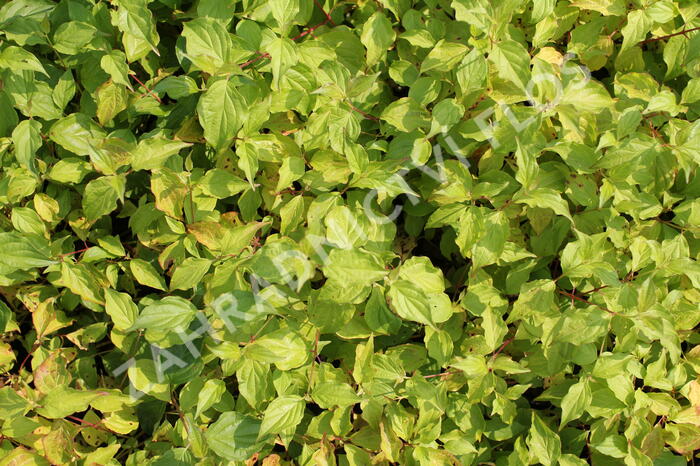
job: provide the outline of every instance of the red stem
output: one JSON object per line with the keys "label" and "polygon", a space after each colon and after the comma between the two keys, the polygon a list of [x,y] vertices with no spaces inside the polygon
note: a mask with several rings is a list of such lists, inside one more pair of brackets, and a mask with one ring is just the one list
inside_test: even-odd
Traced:
{"label": "red stem", "polygon": [[503,344],[493,353],[492,358],[493,359],[494,359],[502,352],[505,347],[509,345],[513,340],[514,342],[515,337],[511,337],[511,338],[503,342]]}
{"label": "red stem", "polygon": [[18,373],[21,372],[22,369],[32,354],[34,350],[33,350],[27,354],[21,363],[18,369]]}
{"label": "red stem", "polygon": [[449,371],[447,372],[441,373],[423,376],[425,379],[443,376],[451,375],[459,373],[461,371]]}
{"label": "red stem", "polygon": [[589,301],[585,299],[579,297],[571,293],[569,293],[563,290],[557,290],[559,294],[561,294],[568,297],[573,300],[574,300],[598,307],[598,308],[614,315],[618,314],[617,313],[608,309],[605,307]]}
{"label": "red stem", "polygon": [[359,113],[365,117],[366,118],[375,121],[380,121],[380,119],[379,118],[369,114],[354,106],[352,103],[348,102],[348,104],[351,108],[353,110]]}
{"label": "red stem", "polygon": [[607,285],[604,285],[597,287],[587,292],[584,292],[581,294],[585,295],[589,295],[598,291],[610,287]]}
{"label": "red stem", "polygon": [[326,12],[323,7],[318,0],[314,0],[314,2],[316,5],[323,13],[326,17],[328,22],[329,20],[334,26],[336,25],[333,21],[329,13]]}
{"label": "red stem", "polygon": [[60,254],[58,257],[63,257],[81,253],[86,251],[91,248],[90,247],[86,247],[84,248],[67,253]]}
{"label": "red stem", "polygon": [[67,418],[76,421],[94,428],[97,429],[103,430],[101,426],[97,425],[85,420],[75,416],[69,415],[65,417]]}
{"label": "red stem", "polygon": [[[264,58],[270,58],[270,54],[257,51],[258,56],[254,58],[247,61],[240,65],[241,68],[244,68]],[[328,18],[325,21],[315,26],[310,28],[293,38],[291,40],[295,41],[311,33],[318,28],[328,23]]]}
{"label": "red stem", "polygon": [[153,97],[162,105],[162,101],[158,95],[156,94],[142,82],[141,82],[135,74],[131,74],[131,77],[142,87]]}
{"label": "red stem", "polygon": [[684,35],[690,32],[697,31],[695,30],[700,30],[700,27],[696,27],[689,29],[685,30],[675,33],[655,38],[645,40],[639,43],[639,45],[648,43],[662,40],[676,36],[680,35]]}
{"label": "red stem", "polygon": [[[307,35],[312,34],[315,30],[329,22],[335,26],[336,24],[332,19],[329,12],[328,14],[321,5],[318,0],[314,0],[314,2],[318,8],[322,11],[326,18],[323,22],[316,25],[310,28],[291,39],[295,41]],[[258,51],[258,56],[241,64],[240,67],[244,68],[258,61],[263,58],[270,58],[270,55],[267,53],[263,53]]]}
{"label": "red stem", "polygon": [[247,61],[239,66],[242,68],[244,68],[254,63],[263,58],[270,58],[269,54],[260,52],[255,52],[259,54],[258,56],[252,59]]}
{"label": "red stem", "polygon": [[310,34],[317,29],[322,26],[328,23],[329,22],[328,18],[321,23],[306,30],[301,33],[293,38],[291,39],[294,41],[298,40],[306,35]]}

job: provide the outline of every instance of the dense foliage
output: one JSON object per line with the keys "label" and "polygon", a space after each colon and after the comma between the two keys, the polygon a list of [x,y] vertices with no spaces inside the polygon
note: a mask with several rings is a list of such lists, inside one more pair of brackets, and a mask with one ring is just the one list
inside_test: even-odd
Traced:
{"label": "dense foliage", "polygon": [[0,465],[397,464],[684,465],[700,447],[700,200],[700,3],[694,0],[195,0],[11,0],[0,7],[0,294]]}

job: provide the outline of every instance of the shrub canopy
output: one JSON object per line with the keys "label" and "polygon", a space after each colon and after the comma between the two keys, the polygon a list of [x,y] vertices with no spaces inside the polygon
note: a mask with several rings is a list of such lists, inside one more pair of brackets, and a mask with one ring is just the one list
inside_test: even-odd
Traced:
{"label": "shrub canopy", "polygon": [[684,465],[700,446],[700,264],[700,178],[700,4],[694,0],[362,0],[11,0],[0,7],[0,333],[0,464],[205,465],[232,464],[369,465],[531,464]]}

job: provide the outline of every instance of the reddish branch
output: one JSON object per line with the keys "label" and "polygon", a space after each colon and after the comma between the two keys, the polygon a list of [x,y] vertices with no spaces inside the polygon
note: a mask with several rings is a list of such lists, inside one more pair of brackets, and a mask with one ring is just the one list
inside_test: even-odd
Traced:
{"label": "reddish branch", "polygon": [[75,416],[69,415],[65,417],[67,418],[76,421],[99,430],[103,430],[105,429],[101,426],[97,425],[85,420]]}
{"label": "reddish branch", "polygon": [[654,138],[663,140],[663,137],[659,132],[652,122],[650,118],[657,115],[651,114],[649,115],[642,116],[647,123],[651,133]]}
{"label": "reddish branch", "polygon": [[30,357],[36,350],[39,346],[35,345],[33,349],[28,353],[22,361],[18,369],[18,372],[19,374],[29,359]]}
{"label": "reddish branch", "polygon": [[305,192],[306,191],[302,189],[298,190],[290,188],[288,188],[275,193],[275,195],[288,194],[297,195],[302,194],[302,196]]}
{"label": "reddish branch", "polygon": [[558,293],[568,297],[573,300],[574,300],[598,307],[598,308],[614,315],[618,314],[617,313],[608,309],[605,307],[589,301],[585,299],[560,289],[559,288]]}
{"label": "reddish branch", "polygon": [[143,88],[154,98],[161,104],[163,103],[160,97],[142,82],[141,82],[135,74],[131,74],[130,76]]}
{"label": "reddish branch", "polygon": [[295,41],[309,34],[312,34],[315,30],[324,25],[328,23],[329,22],[328,18],[321,23],[306,30],[301,33],[293,38],[291,40]]}
{"label": "reddish branch", "polygon": [[375,121],[379,121],[380,119],[379,118],[369,114],[354,106],[352,103],[348,102],[348,104],[351,108],[353,110],[359,113],[365,117],[366,118]]}
{"label": "reddish branch", "polygon": [[679,32],[658,37],[645,40],[639,43],[640,45],[648,43],[662,40],[670,38],[676,36],[680,35],[684,35],[690,32],[700,30],[700,27],[697,27],[685,30]]}
{"label": "reddish branch", "polygon": [[582,292],[582,294],[587,295],[591,294],[603,289],[608,288],[608,285],[604,285],[597,287],[587,292]]}
{"label": "reddish branch", "polygon": [[319,363],[319,364],[322,363],[321,358],[320,360],[318,348],[320,336],[320,332],[321,331],[317,330],[315,336],[314,346],[312,352],[315,361]]}
{"label": "reddish branch", "polygon": [[329,12],[328,14],[323,7],[319,2],[318,0],[314,0],[314,2],[316,5],[323,13],[326,17],[328,22],[335,26],[336,25],[332,19]]}
{"label": "reddish branch", "polygon": [[244,68],[254,63],[263,58],[270,58],[270,54],[259,52],[255,52],[259,54],[258,56],[252,59],[247,61],[239,66],[242,68]]}
{"label": "reddish branch", "polygon": [[[512,337],[505,341],[504,341],[502,345],[495,351],[491,357],[494,360],[503,350],[506,347],[512,342],[514,341],[515,337]],[[458,370],[452,370],[454,371],[449,371],[441,373],[422,376],[426,379],[444,376],[453,375],[462,372]]]}
{"label": "reddish branch", "polygon": [[[314,26],[309,28],[293,38],[292,41],[295,41],[312,33],[317,29],[325,25],[330,22],[334,27],[336,24],[332,19],[330,13],[325,11],[318,0],[313,0],[316,5],[326,17],[324,21]],[[261,60],[261,59],[270,58],[268,53],[257,51],[257,56],[239,65],[242,69],[247,67]],[[348,102],[348,104],[352,110],[360,114],[367,119],[375,121],[379,121],[379,118],[365,112],[353,105],[352,103]]]}
{"label": "reddish branch", "polygon": [[493,359],[494,359],[502,352],[504,348],[514,341],[515,337],[512,337],[505,341],[504,341],[502,345],[493,353],[492,358]]}
{"label": "reddish branch", "polygon": [[422,376],[426,379],[444,376],[457,374],[461,371],[447,371],[449,372],[440,373],[436,374]]}
{"label": "reddish branch", "polygon": [[[315,30],[329,22],[328,18],[321,23],[306,30],[301,33],[293,38],[292,37],[292,41],[295,41],[307,35],[312,34]],[[250,65],[264,58],[270,58],[270,54],[258,51],[257,52],[258,56],[252,59],[247,61],[240,65],[241,68],[245,68]]]}
{"label": "reddish branch", "polygon": [[80,249],[70,252],[61,254],[57,257],[64,257],[81,253],[86,251],[91,248],[89,247],[85,247],[85,248]]}
{"label": "reddish branch", "polygon": [[[315,30],[329,22],[334,25],[335,25],[329,13],[326,12],[318,1],[319,0],[314,0],[314,2],[318,8],[319,8],[326,18],[323,22],[312,27],[301,33],[292,39],[293,42],[307,35],[312,34]],[[250,65],[264,58],[270,58],[270,54],[257,51],[258,56],[252,59],[247,61],[240,65],[241,68],[245,68]]]}

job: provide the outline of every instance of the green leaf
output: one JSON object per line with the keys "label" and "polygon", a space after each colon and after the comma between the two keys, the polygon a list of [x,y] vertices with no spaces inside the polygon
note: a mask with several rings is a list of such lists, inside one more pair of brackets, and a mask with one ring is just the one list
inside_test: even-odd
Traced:
{"label": "green leaf", "polygon": [[465,111],[463,106],[454,99],[444,99],[434,106],[432,112],[432,116],[431,129],[428,135],[430,137],[438,133],[446,133],[455,125],[460,121]]}
{"label": "green leaf", "polygon": [[561,400],[562,416],[560,422],[560,427],[575,419],[579,418],[590,404],[592,399],[590,386],[586,378],[580,380],[569,388],[567,393]]}
{"label": "green leaf", "polygon": [[292,182],[296,181],[304,175],[305,169],[304,160],[300,157],[291,156],[284,159],[279,171],[279,178],[275,189],[278,192],[290,186]]}
{"label": "green leaf", "polygon": [[53,46],[57,52],[69,55],[76,55],[82,52],[95,37],[98,31],[93,25],[79,21],[70,21],[60,25],[55,32],[53,36]]}
{"label": "green leaf", "polygon": [[155,269],[151,264],[141,259],[132,259],[129,263],[130,269],[135,278],[140,284],[164,291],[166,290],[165,282],[163,278]]}
{"label": "green leaf", "polygon": [[486,363],[485,358],[474,355],[467,355],[466,357],[460,358],[455,362],[451,364],[451,366],[464,372],[464,374],[469,380],[483,376],[488,373],[489,369]]}
{"label": "green leaf", "polygon": [[326,229],[326,238],[332,243],[343,249],[349,249],[362,246],[366,244],[367,234],[369,227],[363,215],[357,215],[346,206],[337,206],[330,210],[324,218],[324,222]]}
{"label": "green leaf", "polygon": [[81,159],[74,157],[68,157],[57,162],[51,169],[47,176],[51,180],[61,183],[74,184],[79,184],[87,174],[93,171],[91,165],[87,162]]}
{"label": "green leaf", "polygon": [[101,126],[109,123],[114,117],[127,108],[128,91],[123,86],[112,82],[108,82],[97,90],[97,116]]}
{"label": "green leaf", "polygon": [[340,384],[333,382],[324,382],[317,385],[314,389],[311,395],[316,404],[325,409],[330,409],[336,406],[344,407],[353,405],[361,401],[361,400],[349,384]]}
{"label": "green leaf", "polygon": [[9,386],[0,387],[0,418],[7,420],[11,419],[26,412],[30,407],[29,402],[20,396]]}
{"label": "green leaf", "polygon": [[303,216],[305,208],[304,196],[295,196],[279,210],[281,219],[280,232],[284,235],[289,235],[296,229],[303,220]]}
{"label": "green leaf", "polygon": [[170,290],[186,290],[194,287],[201,281],[211,266],[211,260],[202,258],[187,258],[176,268],[170,281]]}
{"label": "green leaf", "polygon": [[26,270],[37,267],[46,267],[56,262],[51,259],[51,252],[48,241],[44,237],[34,234],[21,234],[13,232],[4,232],[0,234],[0,263],[13,269]]}
{"label": "green leaf", "polygon": [[385,108],[381,115],[381,119],[385,121],[396,128],[401,131],[410,132],[426,124],[427,122],[423,114],[423,110],[415,100],[409,97],[405,97],[398,100],[392,103]]}
{"label": "green leaf", "polygon": [[210,448],[218,455],[231,461],[244,461],[260,449],[260,445],[258,439],[261,426],[261,422],[253,417],[233,411],[222,413],[218,420],[209,426],[205,434],[206,441]]}
{"label": "green leaf", "polygon": [[267,48],[267,52],[270,56],[273,78],[272,85],[273,89],[279,89],[279,84],[280,80],[290,68],[297,64],[298,58],[294,43],[289,39],[281,37],[276,39],[269,44]]}
{"label": "green leaf", "polygon": [[421,323],[427,325],[431,325],[448,320],[452,313],[452,308],[449,298],[443,292],[433,293],[427,293],[415,287],[411,281],[405,280],[399,280],[391,284],[387,294],[392,308],[396,311],[399,316],[405,319]]}
{"label": "green leaf", "polygon": [[17,114],[13,107],[13,104],[8,95],[8,93],[0,93],[0,136],[5,136],[10,134],[18,122]]}
{"label": "green leaf", "polygon": [[233,18],[233,14],[235,7],[236,0],[201,0],[197,6],[197,14],[201,16],[205,16],[217,19],[221,21],[225,24],[229,22]]}
{"label": "green leaf", "polygon": [[246,190],[250,185],[232,173],[218,168],[208,171],[206,175],[200,179],[198,184],[206,195],[214,197],[218,199],[222,199],[236,195]]}
{"label": "green leaf", "polygon": [[124,331],[132,327],[137,319],[138,313],[138,308],[133,302],[131,298],[128,294],[118,292],[109,288],[104,290],[105,296],[105,310],[112,320],[116,329]]}
{"label": "green leaf", "polygon": [[491,308],[487,308],[481,315],[483,319],[482,325],[484,330],[484,336],[487,347],[491,351],[495,351],[500,345],[508,331],[507,327],[500,315]]}
{"label": "green leaf", "polygon": [[77,412],[85,411],[93,400],[101,395],[91,391],[79,390],[67,387],[61,387],[51,391],[43,398],[39,402],[39,406],[36,410],[39,414],[50,419],[60,419]]}
{"label": "green leaf", "polygon": [[89,303],[96,303],[101,306],[105,304],[102,294],[102,286],[104,281],[93,267],[88,264],[74,264],[64,261],[61,265],[61,278],[66,287]]}
{"label": "green leaf", "polygon": [[200,90],[195,80],[188,76],[169,76],[158,82],[154,88],[153,91],[157,93],[165,92],[171,98],[178,100],[196,93]]}
{"label": "green leaf", "polygon": [[289,370],[302,366],[308,358],[308,349],[306,344],[300,335],[290,330],[282,329],[265,335],[257,339],[246,347],[245,354],[254,360],[267,363],[273,363],[281,370]]}
{"label": "green leaf", "polygon": [[258,231],[266,225],[264,222],[253,222],[248,224],[238,226],[224,231],[224,235],[221,239],[221,253],[227,255],[238,255],[245,247],[249,245]]}
{"label": "green leaf", "polygon": [[395,41],[396,35],[392,27],[391,22],[382,11],[375,11],[367,20],[364,24],[362,29],[361,40],[367,51],[367,66],[372,66],[377,63],[385,56],[386,52]]}
{"label": "green leaf", "polygon": [[287,395],[278,397],[270,403],[264,413],[263,419],[260,428],[259,438],[263,438],[268,435],[276,435],[288,431],[292,431],[296,429],[303,417],[305,408],[304,399],[298,396]]}
{"label": "green leaf", "polygon": [[690,80],[684,89],[682,95],[681,102],[682,104],[693,103],[700,101],[700,78],[695,78]]}
{"label": "green leaf", "polygon": [[186,56],[196,67],[207,73],[214,75],[222,68],[230,64],[233,57],[234,45],[230,35],[221,22],[208,18],[198,18],[184,23],[182,34],[186,41]]}
{"label": "green leaf", "polygon": [[[159,56],[160,54],[157,48],[160,39],[158,34],[153,16],[149,9],[147,0],[119,0],[118,5],[117,16],[118,26],[121,31],[125,33],[123,40],[125,43],[130,39],[145,43],[149,49]],[[127,53],[130,62],[146,55],[142,52],[134,54]]]}
{"label": "green leaf", "polygon": [[132,326],[132,329],[140,328],[141,329],[166,331],[164,330],[184,329],[193,318],[196,312],[196,308],[188,301],[182,298],[174,296],[167,296],[159,301],[145,307],[141,312]]}
{"label": "green leaf", "polygon": [[6,305],[4,303],[0,303],[0,331],[5,332],[9,332],[11,327],[11,323],[13,318],[12,310]]}
{"label": "green leaf", "polygon": [[653,24],[646,14],[645,11],[640,9],[632,11],[627,15],[627,22],[621,29],[623,37],[623,42],[620,51],[622,52],[632,47],[643,40]]}
{"label": "green leaf", "polygon": [[126,62],[126,57],[124,53],[118,50],[113,50],[103,56],[100,60],[100,66],[111,78],[114,83],[119,84],[131,89],[131,84],[129,80],[129,76],[130,72],[128,64]]}
{"label": "green leaf", "polygon": [[[211,305],[217,317],[221,319],[228,330],[233,331],[249,322],[253,322],[261,320],[269,314],[274,314],[275,312],[271,305],[249,291],[234,290],[229,293],[226,293],[217,298]],[[261,358],[266,358],[264,350],[259,353]],[[294,343],[299,343],[299,340],[293,339]]]}
{"label": "green leaf", "polygon": [[14,70],[22,70],[35,71],[43,74],[49,76],[41,63],[34,54],[20,47],[13,46],[9,46],[0,52],[0,67],[13,69]]}
{"label": "green leaf", "polygon": [[299,0],[269,0],[269,7],[273,17],[276,21],[279,28],[279,32],[281,36],[285,36],[288,32],[292,24],[294,19],[299,12],[300,8]]}
{"label": "green leaf", "polygon": [[560,104],[568,104],[574,107],[576,110],[588,112],[598,112],[611,107],[614,102],[605,88],[601,83],[595,82],[589,82],[584,85],[573,85],[566,88],[561,98]]}
{"label": "green leaf", "polygon": [[114,211],[117,207],[117,201],[124,199],[126,179],[123,175],[116,175],[101,177],[89,182],[85,188],[82,207],[88,221],[93,221]]}
{"label": "green leaf", "polygon": [[15,157],[21,165],[31,171],[36,172],[35,155],[38,149],[42,146],[41,131],[41,124],[35,120],[24,120],[16,126],[12,133],[12,137],[15,148]]}
{"label": "green leaf", "polygon": [[329,279],[334,280],[340,283],[358,283],[367,284],[372,282],[381,280],[388,273],[384,266],[383,262],[379,256],[370,252],[359,249],[334,249],[329,253],[327,263],[324,267],[324,272]]}
{"label": "green leaf", "polygon": [[[357,345],[355,352],[355,359],[353,369],[353,379],[360,384],[364,381],[370,382],[374,374],[373,360],[374,358],[374,337],[370,336],[369,340],[365,343]],[[347,406],[349,402],[352,404],[359,400],[352,388],[352,393],[348,392],[346,387],[345,393],[341,399],[334,399],[334,403],[340,406]],[[331,384],[334,386],[337,384]]]}
{"label": "green leaf", "polygon": [[155,361],[150,359],[137,359],[127,370],[128,379],[132,385],[131,390],[144,393],[162,401],[166,401],[170,399],[170,388],[169,384],[165,383],[163,375],[159,368],[156,365]]}
{"label": "green leaf", "polygon": [[460,62],[467,52],[468,47],[460,43],[450,42],[440,40],[431,50],[427,56],[423,61],[420,68],[421,73],[425,73],[431,71],[436,71],[442,73],[449,72]]}
{"label": "green leaf", "polygon": [[162,167],[170,157],[179,153],[181,149],[191,146],[191,144],[183,142],[170,140],[165,138],[155,137],[141,140],[133,154],[131,165],[134,170],[152,170]]}
{"label": "green leaf", "polygon": [[527,445],[529,446],[531,454],[543,465],[556,465],[561,453],[561,440],[557,434],[550,429],[533,410],[532,417],[532,422],[527,439]]}
{"label": "green leaf", "polygon": [[59,78],[57,83],[52,92],[52,100],[61,112],[65,109],[75,96],[76,92],[76,85],[71,70],[66,70]]}
{"label": "green leaf", "polygon": [[428,293],[442,293],[445,289],[445,280],[442,271],[431,263],[430,258],[415,256],[404,262],[399,269],[399,277],[407,281],[412,282],[415,286]]}
{"label": "green leaf", "polygon": [[378,334],[395,334],[401,326],[401,319],[391,312],[386,302],[385,296],[379,287],[373,287],[370,297],[365,306],[364,318],[369,328],[374,332]]}
{"label": "green leaf", "polygon": [[204,131],[204,135],[208,143],[218,151],[222,151],[230,145],[243,124],[242,115],[242,109],[245,104],[242,97],[236,88],[232,80],[227,79],[217,81],[211,85],[201,97],[197,106],[199,121]]}
{"label": "green leaf", "polygon": [[155,199],[156,208],[164,212],[170,217],[179,219],[182,218],[182,213],[188,191],[187,180],[181,175],[166,168],[163,168],[154,172],[151,179],[151,191]]}
{"label": "green leaf", "polygon": [[100,127],[85,114],[75,113],[61,119],[53,124],[49,132],[49,137],[55,142],[65,149],[77,155],[84,156],[89,155],[98,144],[100,140],[104,138],[106,134]]}
{"label": "green leaf", "polygon": [[250,405],[258,409],[266,402],[270,401],[276,395],[273,387],[271,373],[268,365],[266,364],[251,360],[245,360],[236,371],[236,376],[238,383],[238,388],[241,394]]}
{"label": "green leaf", "polygon": [[488,58],[493,64],[500,78],[511,82],[518,86],[519,90],[525,90],[531,76],[530,69],[530,56],[526,49],[518,42],[511,40],[505,40],[495,44]]}
{"label": "green leaf", "polygon": [[569,206],[559,193],[551,189],[545,188],[538,188],[537,190],[530,192],[522,191],[516,194],[514,198],[515,201],[532,207],[549,208],[557,214],[565,217],[571,220],[572,218],[569,210]]}
{"label": "green leaf", "polygon": [[207,380],[198,395],[197,408],[195,413],[195,417],[199,417],[201,413],[202,413],[220,401],[226,390],[226,386],[223,380]]}

